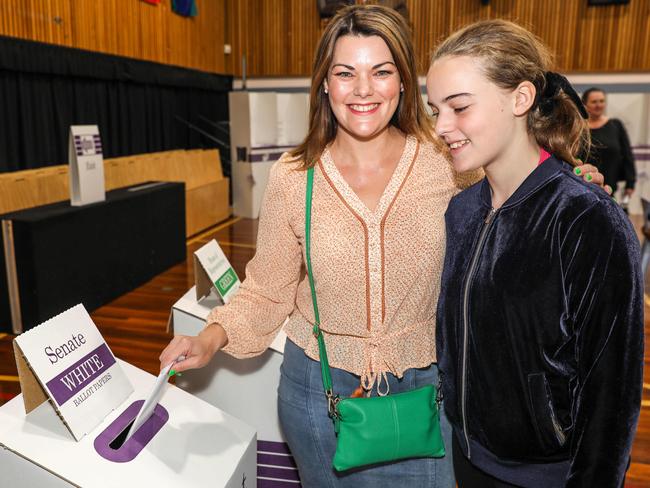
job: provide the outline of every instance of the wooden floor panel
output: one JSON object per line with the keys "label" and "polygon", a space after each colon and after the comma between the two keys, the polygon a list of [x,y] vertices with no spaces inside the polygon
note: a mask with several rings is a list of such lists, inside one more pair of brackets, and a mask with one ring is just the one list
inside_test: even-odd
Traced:
{"label": "wooden floor panel", "polygon": [[[239,277],[243,279],[246,264],[254,254],[257,229],[257,220],[233,218],[223,224],[188,241],[187,254],[188,260],[171,268],[135,290],[94,311],[91,316],[115,355],[153,374],[157,374],[159,366],[158,355],[171,338],[166,331],[171,306],[193,285],[194,278],[192,253],[202,245],[213,238],[217,239]],[[645,379],[641,417],[632,452],[632,463],[628,472],[625,488],[650,487],[650,348],[646,347],[645,357]],[[0,406],[20,392],[12,346],[13,336],[0,334]],[[646,345],[650,337],[650,297],[646,296]],[[638,229],[640,223],[638,219],[632,219]]]}

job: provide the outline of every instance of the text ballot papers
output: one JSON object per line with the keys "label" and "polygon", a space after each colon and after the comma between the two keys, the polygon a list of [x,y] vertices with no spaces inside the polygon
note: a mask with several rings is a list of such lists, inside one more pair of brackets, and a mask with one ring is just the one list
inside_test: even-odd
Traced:
{"label": "text ballot papers", "polygon": [[14,349],[26,412],[30,412],[48,398],[63,421],[77,441],[100,424],[106,415],[122,403],[133,391],[131,384],[87,312],[81,304],[72,308],[17,337],[14,341]]}

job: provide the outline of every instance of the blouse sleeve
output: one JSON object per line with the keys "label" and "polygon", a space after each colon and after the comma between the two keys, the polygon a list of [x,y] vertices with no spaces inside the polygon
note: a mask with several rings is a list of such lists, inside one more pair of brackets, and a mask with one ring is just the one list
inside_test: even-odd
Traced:
{"label": "blouse sleeve", "polygon": [[272,166],[260,213],[258,231],[256,253],[246,267],[246,276],[237,293],[227,305],[218,307],[212,310],[207,319],[207,323],[217,323],[225,329],[228,337],[228,344],[223,350],[230,355],[240,358],[252,357],[263,353],[270,345],[286,318],[294,310],[296,291],[299,280],[302,261],[301,245],[290,224],[288,215],[287,194],[290,188],[289,182],[291,166],[281,160]]}

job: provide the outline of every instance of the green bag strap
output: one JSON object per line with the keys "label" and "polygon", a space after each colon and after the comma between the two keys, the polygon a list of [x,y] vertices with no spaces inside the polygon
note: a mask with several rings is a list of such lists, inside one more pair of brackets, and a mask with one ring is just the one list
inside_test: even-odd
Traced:
{"label": "green bag strap", "polygon": [[311,218],[314,168],[312,167],[307,170],[306,198],[305,215],[305,239],[307,275],[309,280],[314,311],[315,321],[313,332],[318,341],[323,387],[328,400],[328,405],[330,416],[336,415],[336,403],[338,403],[338,396],[334,395],[332,389],[332,383],[327,353],[324,338],[320,326],[320,320],[312,269],[310,252],[311,244]]}

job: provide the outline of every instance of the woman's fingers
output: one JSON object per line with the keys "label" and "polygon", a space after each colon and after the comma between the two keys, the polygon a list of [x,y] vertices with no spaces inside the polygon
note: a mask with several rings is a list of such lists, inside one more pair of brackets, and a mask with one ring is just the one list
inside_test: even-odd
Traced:
{"label": "woman's fingers", "polygon": [[579,166],[574,169],[575,175],[582,176],[585,181],[596,184],[604,188],[604,178],[603,174],[599,172],[595,166],[588,164],[584,164]]}
{"label": "woman's fingers", "polygon": [[[162,352],[159,358],[160,362],[160,368],[161,370],[168,365],[176,361],[181,355],[186,357],[185,361],[192,357],[193,353],[193,338],[185,336],[175,336],[172,340]],[[174,369],[178,371],[180,369],[175,366]],[[181,362],[175,364],[180,365]]]}

